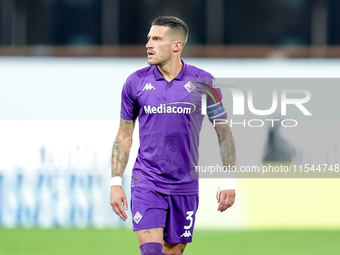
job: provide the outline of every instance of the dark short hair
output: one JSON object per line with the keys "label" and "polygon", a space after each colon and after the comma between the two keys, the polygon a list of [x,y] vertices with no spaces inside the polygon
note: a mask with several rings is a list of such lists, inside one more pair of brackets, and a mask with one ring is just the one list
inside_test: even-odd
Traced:
{"label": "dark short hair", "polygon": [[172,34],[176,35],[176,34],[182,37],[184,41],[183,42],[183,46],[184,46],[186,42],[188,37],[189,29],[187,25],[180,19],[176,17],[170,16],[160,16],[153,21],[151,25],[154,26],[164,26],[169,27]]}

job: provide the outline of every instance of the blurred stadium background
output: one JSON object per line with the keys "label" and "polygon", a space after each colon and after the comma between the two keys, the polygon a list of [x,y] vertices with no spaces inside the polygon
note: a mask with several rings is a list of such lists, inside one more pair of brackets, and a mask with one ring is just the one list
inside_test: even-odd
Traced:
{"label": "blurred stadium background", "polygon": [[[0,0],[0,254],[138,254],[138,246],[129,222],[124,223],[112,212],[109,203],[110,159],[112,142],[118,129],[120,108],[120,94],[123,83],[130,73],[147,65],[145,49],[146,35],[153,19],[161,15],[177,16],[185,21],[190,29],[188,44],[183,51],[183,59],[221,78],[340,78],[340,1],[336,0],[209,0],[153,0]],[[237,202],[226,213],[218,214],[216,210],[215,190],[220,180],[200,179],[200,203],[194,240],[186,254],[220,253],[225,254],[338,254],[340,230],[339,179],[237,179]],[[308,163],[340,163],[339,122],[317,124],[312,130],[310,125],[302,126],[301,133],[308,133],[312,138],[295,140],[284,130],[263,128],[244,145],[245,132],[234,131],[238,157],[249,160],[255,165],[266,161]],[[129,196],[129,176],[138,150],[138,132],[135,132],[134,143],[124,181],[125,190]],[[299,155],[291,156],[291,151],[298,151]]]}

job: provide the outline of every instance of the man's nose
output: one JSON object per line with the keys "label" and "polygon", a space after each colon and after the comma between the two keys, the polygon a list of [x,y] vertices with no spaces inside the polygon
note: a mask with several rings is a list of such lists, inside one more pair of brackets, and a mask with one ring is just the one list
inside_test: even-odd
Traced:
{"label": "man's nose", "polygon": [[148,40],[148,41],[146,45],[146,48],[151,48],[152,46],[151,42],[151,38],[149,39]]}

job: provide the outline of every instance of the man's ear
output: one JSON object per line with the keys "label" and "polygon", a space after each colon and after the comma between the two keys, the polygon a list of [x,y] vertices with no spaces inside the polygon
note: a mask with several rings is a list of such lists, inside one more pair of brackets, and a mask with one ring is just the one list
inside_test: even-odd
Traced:
{"label": "man's ear", "polygon": [[173,44],[173,51],[176,52],[180,52],[183,46],[183,43],[180,41],[175,41]]}

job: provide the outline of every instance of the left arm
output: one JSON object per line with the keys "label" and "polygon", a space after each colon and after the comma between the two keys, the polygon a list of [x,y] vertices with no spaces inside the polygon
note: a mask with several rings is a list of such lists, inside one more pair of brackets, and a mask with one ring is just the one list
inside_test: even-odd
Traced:
{"label": "left arm", "polygon": [[[216,124],[215,127],[216,132],[217,132],[220,149],[220,152],[222,160],[223,166],[230,168],[235,166],[236,159],[235,146],[234,139],[230,130],[228,123],[221,124]],[[220,187],[219,187],[216,194],[217,198],[217,202],[219,203],[217,211],[223,212],[234,204],[235,200],[235,189],[228,189],[220,190]]]}

